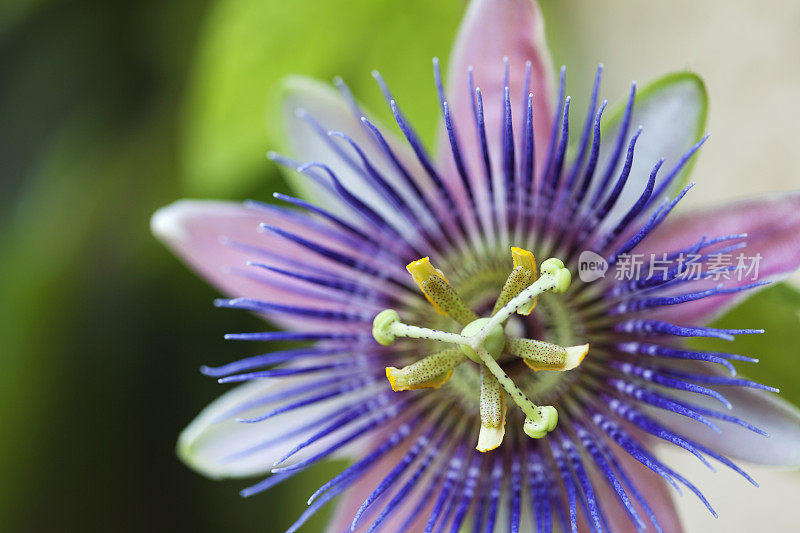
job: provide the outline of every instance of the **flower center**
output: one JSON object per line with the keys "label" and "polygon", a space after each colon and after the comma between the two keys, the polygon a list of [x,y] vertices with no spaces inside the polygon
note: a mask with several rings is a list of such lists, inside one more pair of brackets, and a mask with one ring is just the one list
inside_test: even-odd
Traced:
{"label": "flower center", "polygon": [[578,366],[588,351],[588,345],[565,347],[540,340],[522,337],[512,333],[516,326],[510,319],[517,314],[529,315],[536,306],[538,297],[544,293],[563,294],[570,286],[571,276],[560,260],[553,258],[543,261],[538,276],[533,253],[519,248],[512,248],[513,268],[496,299],[490,316],[479,318],[452,287],[443,273],[432,265],[427,257],[411,263],[406,267],[427,299],[439,314],[451,317],[462,325],[463,329],[457,333],[402,323],[397,312],[388,308],[374,317],[373,336],[380,344],[390,345],[399,337],[429,340],[454,345],[431,354],[403,368],[386,367],[386,375],[394,391],[439,387],[449,380],[457,367],[469,359],[480,366],[480,410],[481,426],[477,449],[485,452],[499,446],[505,433],[506,395],[510,397],[525,415],[524,432],[532,438],[542,438],[556,427],[558,416],[554,406],[536,406],[497,361],[502,357],[519,358],[533,371],[544,370],[568,371]]}
{"label": "flower center", "polygon": [[[487,332],[482,344],[487,353],[496,361],[501,354],[506,343],[505,333],[501,324],[496,324]],[[490,318],[480,318],[471,322],[462,330],[461,335],[465,337],[472,337],[479,333],[490,320]],[[463,353],[474,362],[481,364],[482,362],[478,353],[469,345],[463,343],[460,347]]]}

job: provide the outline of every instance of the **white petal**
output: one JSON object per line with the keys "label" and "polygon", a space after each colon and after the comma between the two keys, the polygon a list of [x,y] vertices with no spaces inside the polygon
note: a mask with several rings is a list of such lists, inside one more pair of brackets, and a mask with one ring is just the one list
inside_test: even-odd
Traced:
{"label": "white petal", "polygon": [[[331,169],[346,188],[397,228],[403,228],[407,224],[394,207],[370,184],[371,180],[348,164],[331,146],[330,140],[361,167],[361,162],[358,156],[344,139],[337,137],[327,138],[316,131],[303,116],[312,118],[326,131],[336,131],[344,133],[359,145],[372,165],[419,214],[425,215],[424,210],[411,191],[402,180],[398,171],[374,140],[339,91],[328,85],[309,78],[294,76],[285,79],[280,98],[280,110],[281,124],[287,137],[286,154],[301,163],[318,162],[323,163]],[[313,184],[306,176],[296,176],[295,182],[306,197],[329,208],[340,206],[338,213],[348,218],[353,217],[349,207],[345,206],[340,198]],[[411,175],[417,177],[421,176],[420,168],[408,146],[394,137],[384,128],[376,124],[394,153],[407,169]]]}
{"label": "white petal", "polygon": [[659,455],[666,463],[679,472],[691,472],[691,479],[711,501],[720,517],[714,518],[695,497],[675,498],[678,511],[688,530],[706,533],[723,533],[757,531],[782,532],[795,531],[800,520],[800,508],[797,504],[797,490],[800,479],[797,472],[780,470],[767,466],[749,466],[745,469],[761,486],[755,487],[743,481],[738,474],[728,469],[719,469],[715,472],[705,468],[696,468],[696,458],[674,446],[669,449],[665,447],[659,451]]}
{"label": "white petal", "polygon": [[[252,381],[231,390],[207,406],[181,434],[178,441],[177,452],[180,458],[193,469],[212,478],[232,478],[269,474],[275,461],[297,444],[303,441],[320,428],[316,427],[252,453],[235,455],[308,423],[328,413],[334,413],[363,398],[364,392],[347,394],[282,414],[261,422],[253,423],[238,422],[235,418],[245,418],[258,416],[275,407],[275,403],[257,406],[231,415],[232,411],[241,405],[281,390],[300,385],[309,377],[259,380]],[[291,463],[307,458],[331,444],[330,440],[323,439],[305,449],[291,459]]]}
{"label": "white petal", "polygon": [[[643,126],[643,131],[636,145],[635,153],[629,177],[614,208],[608,216],[602,228],[611,229],[619,221],[636,201],[643,191],[655,164],[661,157],[665,160],[655,184],[655,190],[683,156],[702,136],[707,112],[707,94],[702,80],[693,73],[685,72],[665,76],[642,89],[636,97],[628,134],[617,167],[612,175],[610,189],[618,177],[624,163],[628,141],[639,126]],[[601,151],[596,177],[603,176],[616,144],[622,117],[614,116],[601,133]],[[693,164],[691,159],[683,172]]]}
{"label": "white petal", "polygon": [[661,409],[652,411],[665,425],[674,431],[697,441],[731,458],[759,464],[779,466],[800,467],[800,410],[773,393],[742,387],[719,387],[718,389],[733,405],[733,409],[728,411],[717,401],[698,394],[684,393],[680,395],[683,400],[707,408],[723,412],[746,421],[769,434],[767,438],[733,423],[712,419],[723,432],[719,435],[703,424]]}

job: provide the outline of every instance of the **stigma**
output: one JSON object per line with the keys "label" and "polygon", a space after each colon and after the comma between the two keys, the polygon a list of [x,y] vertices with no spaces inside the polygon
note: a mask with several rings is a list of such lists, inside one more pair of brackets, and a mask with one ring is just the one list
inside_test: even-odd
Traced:
{"label": "stigma", "polygon": [[511,247],[513,267],[497,298],[491,314],[485,317],[478,316],[464,301],[448,281],[444,273],[432,265],[427,256],[411,263],[406,268],[428,301],[439,314],[449,317],[461,326],[458,333],[402,323],[397,311],[390,309],[380,312],[373,321],[373,338],[382,345],[390,345],[398,338],[426,339],[443,343],[442,349],[434,352],[403,368],[386,367],[386,375],[394,392],[441,387],[450,379],[456,366],[469,361],[480,366],[481,384],[479,409],[481,425],[476,449],[484,453],[500,446],[505,435],[506,401],[508,396],[525,415],[523,430],[530,438],[543,438],[557,426],[558,412],[553,406],[536,406],[521,390],[503,369],[500,362],[519,357],[532,371],[569,371],[579,366],[588,352],[588,344],[564,347],[540,340],[516,337],[507,333],[506,326],[510,318],[516,314],[527,316],[533,312],[539,295],[545,292],[564,294],[571,284],[571,273],[558,258],[546,259],[537,271],[535,258],[530,251]]}

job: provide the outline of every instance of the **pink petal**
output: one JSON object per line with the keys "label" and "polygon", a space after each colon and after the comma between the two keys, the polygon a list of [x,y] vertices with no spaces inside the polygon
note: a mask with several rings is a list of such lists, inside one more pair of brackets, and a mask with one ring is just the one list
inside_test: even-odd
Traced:
{"label": "pink petal", "polygon": [[261,214],[246,210],[240,203],[208,201],[181,200],[156,211],[151,220],[151,231],[158,238],[224,294],[235,297],[247,296],[257,298],[271,295],[264,286],[248,279],[230,275],[229,267],[245,267],[251,256],[241,251],[223,244],[222,238],[226,236],[250,245],[261,245],[258,226],[264,221]]}
{"label": "pink petal", "polygon": [[[326,243],[330,238],[289,217],[256,209],[249,209],[237,203],[195,200],[181,200],[156,212],[151,219],[152,232],[202,276],[223,293],[232,297],[246,297],[289,305],[345,311],[378,312],[373,303],[345,298],[331,291],[318,289],[307,284],[246,264],[250,260],[258,260],[281,267],[286,266],[230,245],[229,241],[266,250],[298,261],[357,279],[368,286],[378,281],[342,265],[323,258],[311,251],[272,234],[259,232],[259,224],[264,223],[274,225],[320,243]],[[269,318],[282,325],[294,329],[302,329],[315,325],[311,320],[276,315]],[[359,250],[342,245],[337,248],[358,257]],[[334,323],[325,327],[342,327]],[[367,263],[370,257],[361,256]]]}
{"label": "pink petal", "polygon": [[[483,162],[473,115],[473,108],[467,75],[470,65],[474,68],[475,85],[482,90],[487,137],[495,175],[500,175],[502,138],[501,134],[503,101],[504,57],[508,57],[510,70],[509,84],[514,121],[514,133],[517,140],[524,124],[525,109],[521,106],[528,94],[523,94],[526,60],[532,63],[530,92],[534,95],[534,130],[537,168],[541,169],[548,147],[554,100],[554,74],[551,57],[545,40],[544,24],[538,4],[531,0],[473,0],[466,13],[449,60],[448,85],[448,99],[465,161],[477,198],[487,198],[488,189],[485,183]],[[438,157],[445,178],[451,185],[451,189],[461,189],[459,176],[455,168],[446,133],[441,138]]]}
{"label": "pink petal", "polygon": [[[656,518],[664,533],[679,533],[683,531],[672,497],[670,488],[663,478],[634,459],[624,451],[616,450],[616,457],[624,470],[636,487],[641,493],[655,514]],[[609,486],[604,476],[592,470],[590,476],[596,496],[599,500],[608,523],[609,531],[616,532],[637,531],[614,489]],[[630,491],[626,491],[635,508],[638,515],[645,523],[649,532],[652,528],[648,516]],[[578,531],[587,531],[591,529],[583,518],[585,524],[579,524]]]}
{"label": "pink petal", "polygon": [[[679,533],[683,531],[673,503],[669,488],[662,478],[633,459],[627,453],[619,452],[617,456],[626,473],[646,499],[665,533]],[[400,461],[407,450],[407,446],[401,445],[379,462],[362,478],[345,492],[327,529],[331,533],[341,533],[348,530],[354,515],[362,503],[391,469]],[[609,488],[604,478],[590,471],[596,497],[599,498],[611,531],[636,531],[613,489]],[[406,500],[383,525],[382,530],[397,531],[407,517],[412,504],[419,498],[420,490],[410,492]],[[433,499],[427,508],[423,509],[408,531],[423,531],[433,505]],[[507,529],[508,516],[502,504],[499,510],[497,530]],[[528,531],[532,526],[530,513],[526,509],[522,515],[522,524],[521,531]],[[366,531],[377,514],[361,520],[357,532]],[[648,524],[647,514],[629,493],[640,516]],[[579,524],[579,531],[590,530],[584,519],[584,524]],[[417,487],[425,487],[426,480],[422,478]],[[374,442],[383,442],[377,436]],[[579,512],[579,519],[585,518]],[[380,502],[372,505],[380,506]]]}
{"label": "pink petal", "polygon": [[[650,253],[660,254],[681,249],[697,241],[704,235],[710,238],[732,234],[747,233],[747,246],[734,254],[743,253],[748,257],[762,256],[759,267],[758,280],[783,280],[800,266],[800,192],[773,194],[716,207],[671,216],[652,235],[647,237],[632,253],[643,253],[648,261]],[[689,303],[658,309],[659,319],[671,321],[681,325],[703,324],[724,312],[749,295],[751,290],[737,293],[713,296]],[[753,283],[751,279],[736,280],[733,275],[731,280],[724,283],[726,287],[735,287]],[[691,284],[692,288],[697,290],[717,285],[721,281],[705,281]]]}
{"label": "pink petal", "polygon": [[[350,531],[350,526],[356,513],[364,501],[384,478],[402,459],[408,450],[409,444],[417,438],[413,433],[404,443],[399,445],[380,460],[340,496],[336,503],[337,509],[326,530],[330,533],[341,533],[345,531]],[[421,494],[421,490],[412,490],[407,496],[405,500],[382,525],[381,531],[398,531],[408,517],[408,513]],[[433,500],[419,514],[416,520],[412,522],[408,531],[424,531],[433,504]],[[359,522],[359,527],[354,531],[361,533],[366,531],[377,516],[381,508],[381,500],[372,504],[376,508],[371,515],[368,511]],[[387,434],[377,436],[372,439],[376,446],[385,441],[388,435],[388,431]],[[416,488],[424,487],[431,480],[424,476],[417,483]],[[399,487],[405,482],[405,478],[401,478],[397,485]],[[370,450],[375,446],[364,448]]]}

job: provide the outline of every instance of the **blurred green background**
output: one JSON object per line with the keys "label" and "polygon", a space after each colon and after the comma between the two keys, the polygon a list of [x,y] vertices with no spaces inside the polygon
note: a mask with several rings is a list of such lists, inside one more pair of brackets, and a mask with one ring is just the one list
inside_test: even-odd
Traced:
{"label": "blurred green background", "polygon": [[[0,474],[0,531],[282,531],[304,509],[304,499],[333,467],[329,465],[249,501],[236,494],[247,482],[211,482],[186,469],[173,454],[177,434],[222,388],[196,371],[202,363],[216,364],[243,356],[249,347],[225,345],[222,333],[264,328],[248,314],[213,309],[214,292],[176,261],[148,232],[152,211],[181,197],[267,198],[272,191],[287,188],[264,155],[270,145],[265,107],[270,88],[285,74],[302,73],[325,79],[341,74],[370,108],[384,109],[369,73],[378,66],[424,137],[431,141],[438,118],[429,60],[436,54],[445,61],[465,3],[460,0],[353,1],[157,0],[114,2],[95,0],[6,0],[0,4]],[[686,66],[666,46],[631,50],[611,39],[605,48],[593,40],[596,22],[614,28],[613,9],[592,14],[589,2],[543,3],[556,63],[567,63],[575,74],[568,83],[579,113],[597,61],[632,53],[635,59],[615,65],[606,92],[621,95],[627,80]],[[787,287],[770,290],[730,319],[739,324],[758,313],[775,324],[765,344],[742,347],[750,355],[757,349],[763,363],[750,374],[782,387],[789,397],[799,402],[800,364],[780,356],[782,347],[798,341],[800,297]],[[710,163],[697,165],[696,176],[726,163],[725,152],[712,152]],[[777,171],[776,189],[797,187],[797,179]],[[725,80],[724,72],[709,82],[712,101]],[[711,127],[726,116],[712,108]],[[320,530],[325,513],[307,527]]]}

